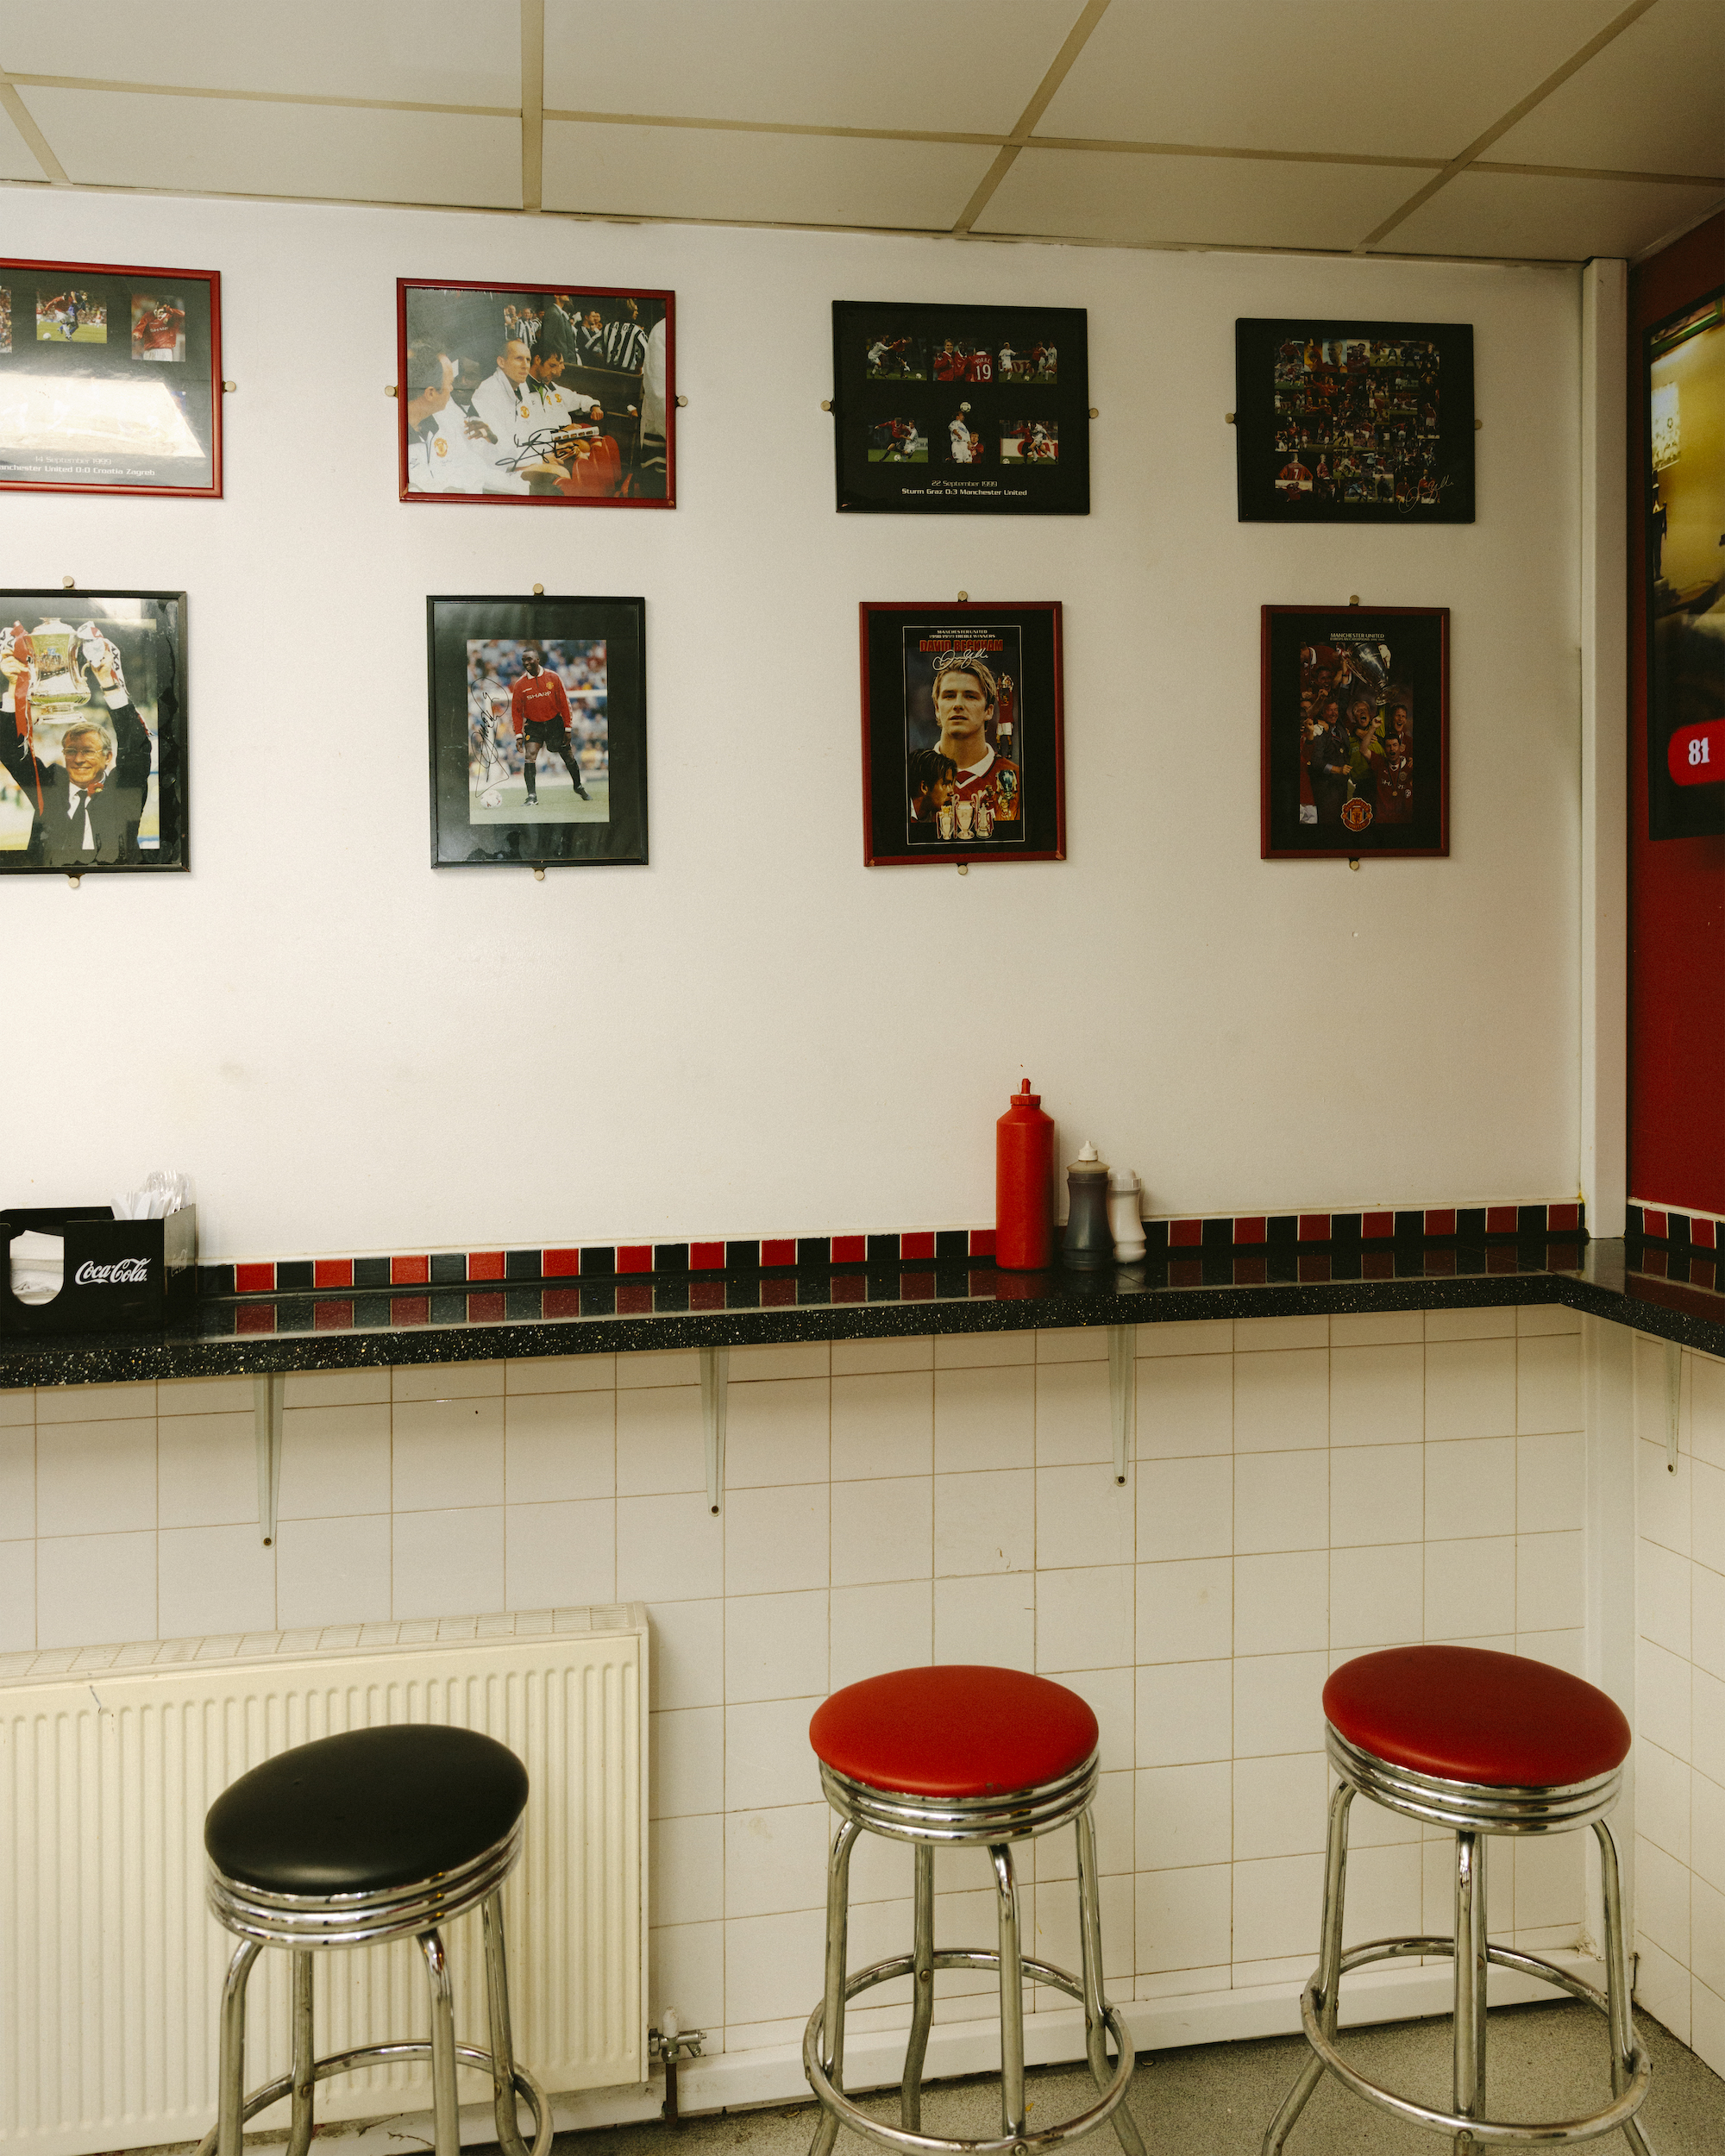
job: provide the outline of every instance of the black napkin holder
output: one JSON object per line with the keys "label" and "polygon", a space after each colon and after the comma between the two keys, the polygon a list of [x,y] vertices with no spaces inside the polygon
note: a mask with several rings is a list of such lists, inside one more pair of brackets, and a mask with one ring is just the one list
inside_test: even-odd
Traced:
{"label": "black napkin holder", "polygon": [[[162,1218],[140,1220],[116,1219],[109,1207],[9,1208],[0,1214],[0,1332],[97,1332],[163,1328],[191,1317],[196,1299],[197,1218],[195,1206],[187,1206]],[[11,1237],[28,1231],[61,1236],[65,1245],[64,1284],[56,1296],[44,1303],[23,1303],[11,1292]]]}

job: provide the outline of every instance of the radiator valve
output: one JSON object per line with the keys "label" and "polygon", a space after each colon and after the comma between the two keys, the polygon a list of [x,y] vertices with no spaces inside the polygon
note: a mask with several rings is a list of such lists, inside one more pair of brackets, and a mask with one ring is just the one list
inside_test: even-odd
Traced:
{"label": "radiator valve", "polygon": [[675,2012],[668,2010],[663,2014],[662,2026],[648,2030],[649,2058],[669,2063],[688,2057],[701,2056],[705,2033],[699,2030],[682,2031]]}

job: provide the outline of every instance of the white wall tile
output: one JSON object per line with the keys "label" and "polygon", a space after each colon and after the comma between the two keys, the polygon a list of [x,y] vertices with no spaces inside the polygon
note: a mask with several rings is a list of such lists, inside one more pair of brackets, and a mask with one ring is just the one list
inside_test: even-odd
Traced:
{"label": "white wall tile", "polygon": [[831,1471],[835,1480],[930,1473],[933,1459],[933,1377],[928,1368],[877,1375],[836,1376],[831,1383]]}
{"label": "white wall tile", "polygon": [[1233,1405],[1233,1357],[1207,1353],[1142,1358],[1136,1366],[1135,1437],[1138,1457],[1151,1458],[1226,1454],[1232,1451]]}
{"label": "white wall tile", "polygon": [[1035,1666],[1035,1602],[1033,1574],[1027,1570],[1009,1575],[938,1578],[934,1584],[934,1659],[937,1664],[987,1663],[1032,1672]]}
{"label": "white wall tile", "polygon": [[272,1631],[277,1624],[275,1548],[264,1546],[255,1520],[248,1526],[204,1526],[163,1529],[159,1539],[158,1624],[163,1638],[204,1636],[232,1632]]}
{"label": "white wall tile", "polygon": [[1697,1668],[1691,1672],[1691,1764],[1716,1783],[1725,1783],[1725,1683]]}
{"label": "white wall tile", "polygon": [[1663,1438],[1658,1445],[1644,1442],[1636,1444],[1637,1526],[1640,1535],[1687,1557],[1690,1551],[1692,1534],[1692,1480],[1697,1463],[1686,1457],[1678,1457],[1674,1472],[1669,1471]]}
{"label": "white wall tile", "polygon": [[1328,1642],[1328,1551],[1316,1551],[1237,1557],[1234,1570],[1234,1639],[1237,1655],[1283,1653],[1327,1648]]}
{"label": "white wall tile", "polygon": [[1140,1464],[1136,1476],[1137,1555],[1144,1561],[1232,1554],[1233,1469],[1230,1459],[1220,1457],[1148,1461]]}
{"label": "white wall tile", "polygon": [[1516,1554],[1516,1620],[1518,1629],[1544,1631],[1579,1626],[1584,1622],[1584,1555],[1581,1532],[1517,1537]]}
{"label": "white wall tile", "polygon": [[616,1493],[616,1394],[611,1389],[547,1391],[510,1395],[505,1407],[505,1496],[511,1504],[612,1498]]}
{"label": "white wall tile", "polygon": [[[1351,1946],[1375,1938],[1416,1935],[1422,1931],[1422,1871],[1421,1843],[1412,1842],[1384,1846],[1351,1846],[1346,1881],[1344,1927],[1344,1945]],[[1315,1963],[1318,1950],[1320,1911],[1314,1909],[1310,1959]],[[1368,1808],[1357,1802],[1353,1816]]]}
{"label": "white wall tile", "polygon": [[803,1804],[753,1812],[730,1811],[724,1817],[724,1906],[728,1921],[825,1906],[829,1812],[824,1800]]}
{"label": "white wall tile", "polygon": [[1690,1965],[1690,1871],[1638,1833],[1635,1845],[1635,1922],[1638,1937],[1652,1940],[1684,1965]]}
{"label": "white wall tile", "polygon": [[157,1379],[155,1407],[158,1416],[237,1413],[252,1415],[255,1403],[254,1379],[247,1376]]}
{"label": "white wall tile", "polygon": [[344,1370],[289,1372],[285,1376],[283,1397],[284,1410],[336,1406],[389,1403],[391,1396],[391,1370],[385,1367]]}
{"label": "white wall tile", "polygon": [[1697,1563],[1691,1567],[1692,1610],[1691,1655],[1696,1665],[1716,1678],[1725,1679],[1725,1576]]}
{"label": "white wall tile", "polygon": [[[1263,1351],[1236,1356],[1234,1362],[1233,1443],[1237,1453],[1297,1450],[1324,1446],[1328,1441],[1329,1410],[1328,1403],[1329,1353],[1324,1347],[1267,1348]],[[1255,1320],[1264,1324],[1301,1324],[1303,1320]]]}
{"label": "white wall tile", "polygon": [[223,1413],[160,1415],[157,1421],[159,1523],[163,1528],[258,1522],[258,1473],[254,1416],[249,1411],[243,1413]]}
{"label": "white wall tile", "polygon": [[[1134,1870],[1134,1813],[1136,1774],[1130,1764],[1100,1774],[1093,1812],[1100,1876],[1130,1875]],[[1035,1842],[1035,1871],[1038,1881],[1076,1881],[1076,1834],[1061,1830]]]}
{"label": "white wall tile", "polygon": [[1424,1336],[1428,1343],[1480,1339],[1513,1336],[1515,1332],[1515,1309],[1511,1306],[1427,1311]]}
{"label": "white wall tile", "polygon": [[745,1919],[732,1917],[724,1926],[724,2009],[728,2023],[795,2017],[805,2021],[819,1989],[824,1955],[825,1905],[783,1915]]}
{"label": "white wall tile", "polygon": [[1639,2010],[1653,2015],[1680,2043],[1691,2041],[1691,1990],[1704,1988],[1692,1986],[1689,1968],[1674,1961],[1650,1940],[1637,1936],[1633,1945],[1640,1958],[1635,1981],[1635,2003]]}
{"label": "white wall tile", "polygon": [[[1035,1957],[1074,1971],[1080,1961],[1078,1906],[1076,1887],[1070,1883],[1044,1883],[1038,1877],[1036,1885],[1021,1893],[1021,1924],[1033,1931]],[[1104,1980],[1112,1986],[1120,1980],[1132,1981],[1134,1957],[1133,1878],[1130,1874],[1101,1876],[1098,1887]]]}
{"label": "white wall tile", "polygon": [[727,1596],[725,1616],[725,1681],[727,1702],[806,1697],[828,1692],[828,1598],[825,1589],[817,1591]]}
{"label": "white wall tile", "polygon": [[1027,1469],[1000,1472],[936,1476],[935,1479],[934,1566],[937,1576],[1030,1570],[1035,1563],[1035,1476]]}
{"label": "white wall tile", "polygon": [[615,1501],[610,1498],[511,1505],[505,1507],[505,1608],[520,1610],[609,1603],[615,1597],[616,1559]]}
{"label": "white wall tile", "polygon": [[[1697,1562],[1725,1575],[1725,1470],[1697,1460],[1693,1466],[1692,1479],[1693,1523],[1691,1552]],[[42,1443],[39,1438],[39,1464]]]}
{"label": "white wall tile", "polygon": [[[935,1384],[935,1466],[939,1471],[991,1470],[1032,1465],[1034,1456],[1035,1372],[1027,1361],[1022,1365],[979,1368],[942,1368],[938,1351]],[[1022,1338],[1027,1349],[1032,1339],[1028,1333]]]}
{"label": "white wall tile", "polygon": [[699,1385],[699,1351],[693,1349],[637,1351],[618,1355],[616,1361],[616,1380],[618,1390]]}
{"label": "white wall tile", "polygon": [[1230,1862],[1233,1845],[1233,1766],[1225,1760],[1166,1767],[1139,1769],[1135,1775],[1135,1865],[1139,1872]]}
{"label": "white wall tile", "polygon": [[1138,1567],[1136,1605],[1136,1659],[1139,1664],[1218,1659],[1233,1654],[1233,1561],[1226,1557],[1161,1562]]}
{"label": "white wall tile", "polygon": [[1515,1306],[1516,1331],[1519,1337],[1556,1335],[1582,1332],[1581,1314],[1560,1304]]}
{"label": "white wall tile", "polygon": [[724,1500],[725,1589],[728,1595],[760,1595],[791,1589],[827,1586],[830,1564],[830,1485],[824,1482],[778,1488],[727,1489]]}
{"label": "white wall tile", "polygon": [[[1111,1461],[1113,1454],[1109,1371],[1107,1361],[1076,1357],[1038,1363],[1035,1381],[1036,1409],[1035,1460],[1039,1467]],[[1102,1338],[1106,1357],[1106,1334],[1079,1335],[1082,1340]]]}
{"label": "white wall tile", "polygon": [[1036,1334],[1036,1359],[1038,1365],[1097,1362],[1107,1364],[1109,1356],[1109,1328],[1093,1326],[1067,1328],[1039,1329]]}
{"label": "white wall tile", "polygon": [[1427,1443],[1425,1453],[1426,1485],[1425,1533],[1428,1541],[1513,1532],[1515,1526],[1516,1445],[1513,1437]]}
{"label": "white wall tile", "polygon": [[1523,1432],[1578,1430],[1583,1421],[1581,1377],[1581,1340],[1578,1333],[1531,1337],[1521,1335],[1517,1352],[1517,1429]]}
{"label": "white wall tile", "polygon": [[398,1619],[486,1613],[505,1608],[505,1508],[500,1505],[395,1513],[392,1521],[392,1617]]}
{"label": "white wall tile", "polygon": [[279,1523],[276,1547],[276,1620],[284,1629],[386,1620],[392,1610],[392,1521],[388,1512],[330,1519],[284,1520]]}
{"label": "white wall tile", "polygon": [[721,1599],[660,1603],[649,1610],[651,1698],[654,1708],[668,1709],[703,1707],[720,1702],[724,1696],[723,1666],[724,1606]]}
{"label": "white wall tile", "polygon": [[1548,1631],[1529,1631],[1518,1628],[1514,1651],[1527,1658],[1543,1662],[1578,1677],[1586,1677],[1586,1634],[1584,1627],[1577,1627]]}
{"label": "white wall tile", "polygon": [[51,1425],[154,1417],[156,1411],[155,1385],[153,1380],[136,1382],[41,1388],[37,1392],[35,1420],[40,1429]]}
{"label": "white wall tile", "polygon": [[1327,1653],[1289,1653],[1237,1658],[1233,1666],[1233,1716],[1232,1753],[1236,1758],[1311,1752],[1324,1745],[1321,1693],[1328,1674],[1329,1658]]}
{"label": "white wall tile", "polygon": [[1526,1837],[1509,1841],[1508,1847],[1513,1851],[1515,1919],[1517,1932],[1534,1927],[1565,1926],[1578,1933],[1583,1924],[1585,1899],[1584,1857],[1587,1837],[1580,1833],[1538,1838]]}
{"label": "white wall tile", "polygon": [[1425,1352],[1415,1332],[1411,1342],[1333,1348],[1330,1359],[1329,1437],[1332,1444],[1340,1446],[1417,1444],[1424,1434]]}
{"label": "white wall tile", "polygon": [[1529,1532],[1551,1532],[1578,1528],[1582,1526],[1585,1485],[1584,1439],[1579,1431],[1519,1438],[1516,1449],[1516,1525],[1521,1531]]}
{"label": "white wall tile", "polygon": [[914,1580],[881,1585],[835,1587],[831,1593],[831,1685],[833,1689],[894,1670],[926,1664],[933,1657],[933,1589],[928,1580]]}
{"label": "white wall tile", "polygon": [[1725,1471],[1725,1363],[1699,1354],[1688,1357],[1690,1392],[1689,1442],[1695,1458]]}
{"label": "white wall tile", "polygon": [[509,1358],[505,1362],[505,1390],[509,1396],[587,1392],[607,1392],[615,1390],[617,1357],[611,1354],[598,1353],[556,1357]]}
{"label": "white wall tile", "polygon": [[724,1803],[728,1794],[727,1739],[729,1709],[718,1706],[652,1714],[649,1755],[649,1810],[655,1818],[710,1812]]}
{"label": "white wall tile", "polygon": [[937,1370],[1033,1364],[1035,1360],[1035,1331],[1026,1329],[982,1334],[936,1334],[934,1340],[934,1366]]}
{"label": "white wall tile", "polygon": [[1330,1643],[1333,1647],[1359,1651],[1421,1641],[1424,1628],[1423,1548],[1419,1543],[1333,1550],[1330,1556]]}
{"label": "white wall tile", "polygon": [[1193,1969],[1226,1961],[1230,1953],[1232,1909],[1232,1865],[1220,1865],[1140,1873],[1136,1880],[1136,1964],[1138,1971],[1149,1974],[1179,1969]]}
{"label": "white wall tile", "polygon": [[1692,2017],[1686,2038],[1697,2055],[1716,2075],[1725,2078],[1725,1996],[1697,1981],[1691,1989]]}
{"label": "white wall tile", "polygon": [[1135,1501],[1131,1484],[1117,1484],[1109,1464],[1038,1469],[1036,1475],[1036,1550],[1038,1566],[1058,1569],[1092,1564],[1131,1564],[1135,1548]]}
{"label": "white wall tile", "polygon": [[[35,1434],[34,1422],[0,1426],[0,1532],[15,1539],[35,1533]],[[0,1392],[0,1402],[9,1396]]]}
{"label": "white wall tile", "polygon": [[[157,1459],[155,1421],[149,1417],[61,1423],[51,1428],[39,1425],[36,1482],[36,1532],[41,1536],[87,1535],[155,1528],[157,1522]],[[94,1388],[85,1389],[131,1394],[145,1388]]]}
{"label": "white wall tile", "polygon": [[1141,1324],[1136,1329],[1136,1355],[1141,1358],[1170,1356],[1230,1354],[1233,1347],[1233,1323],[1227,1319]]}
{"label": "white wall tile", "polygon": [[1234,1547],[1236,1553],[1321,1549],[1328,1544],[1329,1454],[1322,1450],[1237,1457],[1234,1475]]}
{"label": "white wall tile", "polygon": [[1036,1577],[1037,1614],[1037,1670],[1047,1674],[1128,1665],[1132,1662],[1134,1642],[1134,1583],[1131,1565],[1095,1566],[1064,1570],[1038,1570]]}
{"label": "white wall tile", "polygon": [[1637,1643],[1635,1706],[1638,1733],[1684,1763],[1693,1764],[1691,1719],[1691,1670],[1687,1662],[1645,1639]]}
{"label": "white wall tile", "polygon": [[[385,1403],[338,1403],[284,1407],[278,1505],[279,1520],[386,1513],[392,1503],[390,1407]],[[293,1397],[291,1380],[284,1399]]]}
{"label": "white wall tile", "polygon": [[1324,1848],[1330,1783],[1327,1760],[1321,1752],[1238,1759],[1233,1767],[1233,1856],[1238,1861],[1322,1852]]}
{"label": "white wall tile", "polygon": [[728,1398],[724,1477],[728,1489],[801,1483],[828,1479],[830,1473],[830,1388],[827,1377],[783,1377],[742,1384],[735,1383],[735,1351]]}
{"label": "white wall tile", "polygon": [[649,1869],[651,1911],[671,1923],[700,1923],[722,1919],[725,1912],[724,1818],[716,1814],[673,1817],[654,1821],[649,1832]]}
{"label": "white wall tile", "polygon": [[831,1344],[831,1369],[834,1379],[849,1375],[933,1369],[933,1340],[929,1335],[906,1338],[890,1338],[870,1340],[834,1340]]}
{"label": "white wall tile", "polygon": [[28,1651],[36,1647],[36,1541],[32,1539],[0,1541],[0,1652]]}
{"label": "white wall tile", "polygon": [[1515,1432],[1516,1345],[1513,1338],[1434,1341],[1428,1327],[1426,1357],[1426,1436],[1428,1440],[1460,1439],[1510,1435]]}
{"label": "white wall tile", "polygon": [[1416,1310],[1333,1314],[1329,1319],[1330,1344],[1333,1349],[1349,1347],[1423,1342],[1425,1313]]}
{"label": "white wall tile", "polygon": [[435,1402],[502,1395],[505,1388],[505,1366],[501,1359],[421,1366],[393,1366],[391,1372],[391,1398],[397,1403]]}
{"label": "white wall tile", "polygon": [[824,1695],[728,1705],[724,1711],[724,1808],[734,1811],[750,1811],[808,1803],[820,1798],[819,1769],[809,1739],[809,1722]]}
{"label": "white wall tile", "polygon": [[1689,1560],[1643,1539],[1637,1544],[1635,1607],[1638,1633],[1686,1660],[1690,1653],[1691,1574],[1697,1570]]}
{"label": "white wall tile", "polygon": [[928,1578],[932,1571],[933,1481],[929,1476],[832,1484],[831,1495],[831,1579],[836,1588]]}
{"label": "white wall tile", "polygon": [[1234,1864],[1233,1953],[1236,1963],[1283,1957],[1301,1957],[1308,1968],[1316,1960],[1320,1931],[1323,1858],[1311,1853]]}
{"label": "white wall tile", "polygon": [[619,1498],[617,1504],[618,1594],[622,1600],[639,1599],[653,1603],[707,1599],[724,1593],[724,1515],[711,1514],[704,1493]]}
{"label": "white wall tile", "polygon": [[35,1419],[34,1388],[26,1386],[0,1389],[0,1430],[9,1431],[19,1428],[34,1428]]}
{"label": "white wall tile", "polygon": [[42,1649],[160,1638],[157,1621],[157,1536],[153,1527],[144,1532],[97,1533],[41,1539],[37,1545],[37,1646]]}
{"label": "white wall tile", "polygon": [[615,1396],[617,1490],[621,1497],[706,1490],[705,1436],[699,1388],[691,1385],[621,1388]]}
{"label": "white wall tile", "polygon": [[1136,1670],[1136,1766],[1146,1769],[1228,1758],[1233,1750],[1232,1695],[1234,1664],[1220,1660],[1149,1666]]}
{"label": "white wall tile", "polygon": [[1355,1446],[1332,1453],[1330,1467],[1330,1541],[1339,1548],[1404,1543],[1421,1539],[1424,1530],[1424,1485],[1422,1454],[1416,1447],[1398,1444]]}
{"label": "white wall tile", "polygon": [[1327,1316],[1314,1314],[1288,1317],[1258,1318],[1236,1320],[1233,1343],[1236,1352],[1272,1350],[1327,1347],[1329,1342],[1329,1321]]}
{"label": "white wall tile", "polygon": [[504,1413],[500,1363],[456,1367],[493,1371],[498,1382],[494,1393],[398,1401],[392,1410],[393,1506],[398,1512],[501,1504],[504,1497]]}
{"label": "white wall tile", "polygon": [[[1688,1772],[1689,1789],[1689,1837],[1686,1847],[1678,1848],[1649,1828],[1650,1835],[1680,1859],[1689,1862],[1698,1875],[1716,1890],[1725,1893],[1725,1787],[1692,1769]],[[1637,1802],[1638,1826],[1644,1824],[1640,1816],[1642,1806],[1640,1769],[1637,1766]],[[1643,1743],[1637,1752],[1638,1762],[1653,1749]],[[1684,1772],[1678,1763],[1670,1762],[1672,1774]]]}
{"label": "white wall tile", "polygon": [[827,1379],[831,1368],[830,1344],[824,1340],[739,1345],[729,1351],[728,1373],[731,1382],[750,1382],[763,1380]]}
{"label": "white wall tile", "polygon": [[1512,1536],[1427,1542],[1425,1553],[1425,1624],[1427,1640],[1479,1639],[1514,1633],[1515,1604],[1515,1541]]}

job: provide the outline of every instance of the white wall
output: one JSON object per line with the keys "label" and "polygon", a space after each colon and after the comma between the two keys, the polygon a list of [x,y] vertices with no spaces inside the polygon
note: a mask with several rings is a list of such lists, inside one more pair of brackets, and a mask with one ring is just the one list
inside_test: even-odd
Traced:
{"label": "white wall", "polygon": [[[224,279],[229,460],[221,505],[9,498],[0,516],[0,580],[183,586],[190,592],[193,874],[6,883],[9,1062],[27,1104],[0,1153],[7,1201],[91,1201],[159,1161],[195,1175],[205,1256],[979,1223],[993,1214],[991,1122],[1026,1072],[1063,1127],[1143,1173],[1153,1212],[1572,1196],[1578,1144],[1578,280],[1571,272],[1003,246],[9,191],[9,253],[219,268]],[[399,275],[668,285],[679,294],[682,506],[670,514],[417,510],[395,501],[393,279]],[[652,866],[553,874],[428,868],[423,603],[428,592],[560,590],[648,596]],[[1087,521],[839,519],[832,510],[830,300],[880,297],[1082,304],[1090,310],[1095,510]],[[861,867],[856,605],[859,599],[982,599],[1060,598],[1067,608],[1069,862],[953,873]],[[1231,350],[1238,314],[1326,311],[1476,324],[1480,520],[1472,527],[1301,535],[1235,522]],[[1453,608],[1452,856],[1446,862],[1266,864],[1258,862],[1258,606],[1347,599]],[[101,1101],[67,1145],[60,1103]]]}

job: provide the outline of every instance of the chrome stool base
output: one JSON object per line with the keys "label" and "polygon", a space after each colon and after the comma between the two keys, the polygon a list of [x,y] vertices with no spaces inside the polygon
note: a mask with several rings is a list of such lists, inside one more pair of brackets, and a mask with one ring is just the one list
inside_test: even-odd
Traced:
{"label": "chrome stool base", "polygon": [[[299,2080],[300,2088],[373,2065],[410,2059],[435,2058],[434,2046],[429,2042],[405,2041],[371,2044],[313,2061],[309,2082]],[[511,2070],[514,2092],[531,2107],[536,2128],[530,2156],[546,2156],[553,2136],[550,2107],[545,2093],[527,2070],[517,2065]],[[246,2097],[240,2115],[242,2125],[267,2107],[296,2092],[296,2073],[292,2070]],[[472,2046],[457,2044],[453,2049],[457,2063],[486,2071],[495,2081],[496,2069],[492,2053]],[[214,2156],[220,2128],[214,2127],[198,2146],[197,2156]],[[298,2145],[291,2135],[290,2150]]]}

